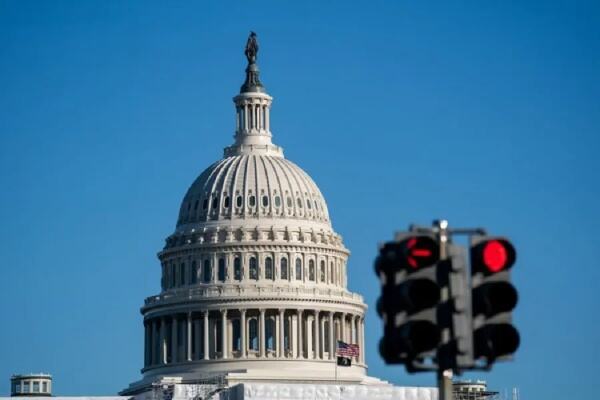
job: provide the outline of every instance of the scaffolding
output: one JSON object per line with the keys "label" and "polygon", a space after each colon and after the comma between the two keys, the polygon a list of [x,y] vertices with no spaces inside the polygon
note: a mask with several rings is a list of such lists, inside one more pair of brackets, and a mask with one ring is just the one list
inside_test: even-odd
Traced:
{"label": "scaffolding", "polygon": [[[205,376],[190,380],[183,381],[181,378],[172,378],[166,377],[152,384],[152,400],[172,400],[180,396],[186,399],[197,400],[203,400],[214,399],[227,400],[229,397],[226,375],[220,374],[218,375]],[[176,385],[178,388],[177,392],[175,389]]]}
{"label": "scaffolding", "polygon": [[455,390],[453,392],[453,399],[456,400],[501,400],[499,392],[491,391],[474,391],[472,392]]}

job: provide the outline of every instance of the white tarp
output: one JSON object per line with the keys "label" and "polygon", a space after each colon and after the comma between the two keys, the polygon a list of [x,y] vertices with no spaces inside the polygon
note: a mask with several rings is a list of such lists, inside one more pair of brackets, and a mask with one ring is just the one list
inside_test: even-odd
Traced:
{"label": "white tarp", "polygon": [[[425,387],[399,387],[383,385],[329,385],[307,384],[271,384],[245,383],[240,385],[243,392],[243,399],[264,400],[313,400],[317,399],[321,400],[340,400],[344,399],[353,400],[437,400],[437,389]],[[238,391],[236,399],[241,398]]]}

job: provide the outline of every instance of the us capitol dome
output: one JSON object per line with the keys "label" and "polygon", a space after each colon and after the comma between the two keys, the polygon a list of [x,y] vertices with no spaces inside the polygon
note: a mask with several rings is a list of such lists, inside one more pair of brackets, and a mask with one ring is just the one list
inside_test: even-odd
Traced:
{"label": "us capitol dome", "polygon": [[[248,62],[245,80],[238,95],[234,97],[236,117],[234,143],[224,149],[223,158],[210,165],[190,186],[181,203],[175,231],[167,237],[165,246],[158,254],[162,271],[161,292],[146,299],[142,308],[145,339],[143,377],[120,394],[140,396],[158,382],[171,382],[182,388],[196,384],[208,384],[231,388],[239,384],[246,384],[246,393],[234,398],[251,398],[252,385],[275,384],[283,391],[306,384],[382,385],[392,388],[388,383],[367,376],[364,353],[364,319],[366,308],[363,298],[347,289],[347,263],[349,252],[332,226],[326,202],[319,188],[307,173],[284,156],[283,149],[272,142],[270,115],[272,100],[260,80],[256,58],[258,47],[255,34],[250,35],[245,52]],[[351,357],[351,367],[336,367],[337,340],[358,345],[359,352]],[[207,398],[203,395],[188,393],[182,397]]]}

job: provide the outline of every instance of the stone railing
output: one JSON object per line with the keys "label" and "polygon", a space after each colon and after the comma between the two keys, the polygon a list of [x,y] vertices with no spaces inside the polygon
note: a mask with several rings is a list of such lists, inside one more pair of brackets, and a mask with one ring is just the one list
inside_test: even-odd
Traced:
{"label": "stone railing", "polygon": [[160,303],[178,302],[188,300],[200,300],[221,299],[226,300],[244,298],[244,299],[253,298],[268,298],[287,297],[295,299],[310,300],[310,299],[323,300],[343,300],[355,303],[363,304],[363,296],[342,289],[326,288],[316,288],[277,286],[225,286],[223,287],[214,287],[183,289],[177,289],[166,292],[159,295],[149,297],[145,299],[145,305],[148,306]]}

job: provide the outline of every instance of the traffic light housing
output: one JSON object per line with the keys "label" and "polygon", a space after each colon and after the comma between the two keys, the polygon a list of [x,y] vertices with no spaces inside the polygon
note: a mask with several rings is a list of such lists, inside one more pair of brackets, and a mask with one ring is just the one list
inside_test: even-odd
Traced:
{"label": "traffic light housing", "polygon": [[473,330],[473,354],[475,360],[484,360],[488,368],[497,360],[509,357],[518,349],[520,341],[519,333],[512,324],[512,311],[518,302],[518,294],[511,282],[510,271],[516,260],[516,252],[513,245],[506,238],[481,235],[472,235],[470,246]]}
{"label": "traffic light housing", "polygon": [[398,237],[396,241],[386,243],[381,249],[375,263],[375,270],[382,283],[382,294],[377,303],[377,310],[384,323],[384,336],[380,342],[380,354],[388,364],[404,363],[409,371],[414,370],[414,362],[429,357],[434,357],[440,341],[440,330],[437,319],[437,309],[441,296],[436,266],[440,259],[440,247],[435,235],[407,234]]}

